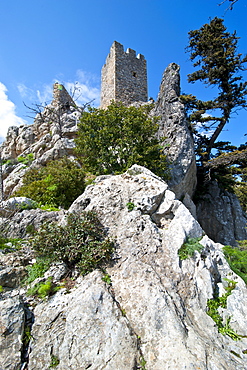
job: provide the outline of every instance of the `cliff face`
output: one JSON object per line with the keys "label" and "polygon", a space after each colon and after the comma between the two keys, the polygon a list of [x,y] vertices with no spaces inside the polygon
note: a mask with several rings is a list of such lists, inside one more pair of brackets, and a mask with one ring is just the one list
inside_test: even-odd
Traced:
{"label": "cliff face", "polygon": [[[0,302],[1,338],[0,362],[2,369],[18,369],[22,366],[31,370],[48,369],[56,358],[56,369],[116,369],[120,370],[131,369],[163,370],[168,369],[245,369],[247,341],[245,337],[236,342],[228,336],[220,334],[214,321],[207,314],[207,299],[212,299],[216,291],[223,295],[228,285],[228,279],[237,283],[231,294],[227,299],[227,307],[219,310],[224,322],[230,317],[230,327],[240,335],[247,336],[247,290],[243,281],[231,271],[224,258],[220,244],[216,244],[205,235],[199,224],[181,202],[175,199],[174,193],[169,190],[168,185],[146,169],[135,165],[124,174],[116,176],[101,176],[74,202],[68,212],[80,213],[84,210],[93,210],[98,213],[101,223],[107,228],[109,236],[114,238],[116,247],[111,263],[105,267],[110,279],[108,284],[102,281],[102,272],[96,271],[75,280],[75,286],[68,292],[63,288],[47,301],[40,302],[34,307],[26,305],[27,301],[25,290],[18,288],[18,279],[12,278],[12,284],[2,293]],[[18,257],[15,267],[9,265],[11,258],[1,255],[0,281],[7,268],[10,276],[20,276],[24,264],[30,263],[31,257],[27,252]],[[196,252],[193,258],[181,260],[177,252],[188,237],[193,238],[201,237],[202,253]],[[25,351],[20,342],[26,323],[32,320],[30,342]],[[63,267],[58,267],[47,272],[45,277],[57,275],[64,273]],[[134,209],[130,212],[126,203],[133,203]],[[61,214],[60,223],[64,222]]]}
{"label": "cliff face", "polygon": [[180,68],[176,63],[171,63],[166,69],[163,74],[162,80],[158,97],[153,112],[153,114],[160,117],[159,124],[159,137],[164,137],[164,141],[165,151],[170,162],[170,168],[171,178],[169,181],[169,185],[172,191],[174,191],[178,199],[182,198],[187,194],[191,197],[193,197],[196,187],[197,182],[196,171],[196,166],[194,150],[194,142],[190,131],[187,124],[184,106],[179,100],[180,90]]}

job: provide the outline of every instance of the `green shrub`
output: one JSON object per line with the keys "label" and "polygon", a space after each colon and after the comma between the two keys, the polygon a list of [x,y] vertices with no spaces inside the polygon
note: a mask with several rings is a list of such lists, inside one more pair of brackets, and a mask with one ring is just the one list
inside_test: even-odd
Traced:
{"label": "green shrub", "polygon": [[55,207],[61,207],[67,209],[78,196],[82,194],[85,188],[85,175],[83,170],[74,162],[65,157],[62,159],[48,162],[45,167],[37,168],[33,168],[26,172],[23,178],[23,186],[13,195],[18,196],[24,196],[32,199],[39,204],[45,205],[49,205],[48,208]]}
{"label": "green shrub", "polygon": [[110,258],[111,254],[113,251],[113,242],[107,237],[103,227],[94,212],[85,212],[80,215],[76,214],[69,214],[67,218],[67,224],[64,226],[57,225],[56,223],[45,223],[34,237],[31,242],[32,247],[38,255],[45,258],[49,258],[50,261],[63,261],[70,268],[78,267],[83,275],[100,266],[105,261]]}
{"label": "green shrub", "polygon": [[195,251],[201,252],[203,249],[204,248],[199,242],[202,238],[203,237],[200,237],[196,238],[187,238],[186,242],[184,243],[178,251],[179,258],[182,260],[184,260],[194,255]]}
{"label": "green shrub", "polygon": [[225,288],[227,292],[220,297],[219,297],[217,293],[213,299],[209,299],[207,303],[208,311],[207,309],[207,314],[213,319],[217,326],[219,333],[224,334],[222,335],[227,335],[233,339],[234,340],[240,340],[241,336],[236,333],[230,326],[230,317],[227,318],[225,324],[223,324],[223,319],[220,315],[218,311],[219,308],[226,308],[227,306],[227,299],[228,297],[236,286],[237,282],[231,280],[225,279],[228,283],[228,286]]}
{"label": "green shrub", "polygon": [[85,169],[92,173],[97,175],[102,174],[122,173],[134,164],[138,164],[147,167],[156,174],[164,178],[168,178],[168,165],[166,157],[163,153],[163,148],[156,135],[158,130],[157,117],[150,118],[149,113],[152,107],[149,104],[138,108],[134,107],[127,107],[119,102],[112,102],[106,109],[90,108],[88,112],[83,112],[79,126],[78,135],[76,142],[76,151]]}
{"label": "green shrub", "polygon": [[242,250],[238,248],[234,248],[230,246],[224,246],[223,249],[224,254],[229,265],[232,270],[244,280],[247,285],[247,250],[243,248],[245,246],[241,246],[239,247],[243,249]]}

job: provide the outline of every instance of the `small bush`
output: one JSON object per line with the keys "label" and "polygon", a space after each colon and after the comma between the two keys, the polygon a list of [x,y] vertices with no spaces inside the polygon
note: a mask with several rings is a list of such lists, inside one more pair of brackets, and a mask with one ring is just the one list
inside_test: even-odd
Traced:
{"label": "small bush", "polygon": [[53,294],[59,290],[62,287],[58,286],[52,282],[52,278],[48,278],[45,283],[41,282],[40,282],[36,284],[32,287],[27,290],[27,295],[36,296],[37,296],[42,299],[43,299]]}
{"label": "small bush", "polygon": [[201,252],[203,249],[204,248],[199,242],[201,239],[201,237],[197,237],[199,238],[188,238],[187,240],[181,247],[178,251],[179,258],[182,260],[184,260],[190,257],[193,257],[195,251]]}
{"label": "small bush", "polygon": [[220,297],[216,294],[214,298],[208,300],[207,305],[208,308],[207,313],[214,321],[216,324],[218,328],[218,332],[224,335],[228,335],[230,337],[234,340],[240,340],[241,336],[236,333],[230,326],[230,317],[227,318],[225,324],[223,323],[223,319],[220,315],[218,311],[219,308],[226,308],[227,306],[227,299],[231,293],[232,291],[236,286],[237,282],[231,280],[225,279],[228,282],[228,286],[225,288],[227,292]]}
{"label": "small bush", "polygon": [[71,269],[77,266],[83,275],[100,266],[105,261],[110,258],[111,254],[113,251],[113,242],[107,237],[103,227],[94,212],[84,212],[81,216],[73,214],[68,215],[67,220],[67,224],[64,226],[57,225],[56,223],[45,223],[31,241],[31,245],[38,255],[45,258],[49,258],[50,261],[63,261]]}
{"label": "small bush", "polygon": [[28,274],[28,275],[24,282],[25,284],[29,284],[39,277],[43,277],[45,272],[49,269],[50,265],[50,263],[49,259],[47,259],[39,258],[33,265],[29,266],[26,267]]}
{"label": "small bush", "polygon": [[230,246],[225,246],[223,247],[223,251],[227,261],[229,264],[231,269],[239,276],[244,280],[247,285],[247,251],[244,247],[244,242],[243,245],[239,248],[242,248],[242,250],[238,248],[234,248]]}
{"label": "small bush", "polygon": [[61,207],[67,209],[78,196],[82,194],[85,188],[85,175],[83,170],[74,162],[65,157],[62,159],[48,162],[46,166],[39,168],[32,168],[26,172],[23,178],[23,186],[13,195],[18,196],[24,196],[32,199],[39,204],[48,205],[56,208]]}

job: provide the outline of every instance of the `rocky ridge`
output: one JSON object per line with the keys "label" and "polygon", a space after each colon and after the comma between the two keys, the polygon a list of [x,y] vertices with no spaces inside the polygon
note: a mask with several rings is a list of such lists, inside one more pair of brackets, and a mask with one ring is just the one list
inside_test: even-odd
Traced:
{"label": "rocky ridge", "polygon": [[[63,85],[56,83],[53,88],[53,101],[37,114],[32,125],[24,125],[17,127],[10,127],[7,134],[6,141],[2,144],[1,151],[2,160],[7,163],[3,165],[4,191],[6,197],[11,196],[21,185],[21,180],[26,171],[30,168],[45,165],[48,161],[58,159],[64,156],[69,156],[73,157],[73,152],[75,145],[74,140],[77,130],[77,123],[81,113],[80,108],[77,107]],[[23,162],[18,162],[18,158],[27,158],[30,154],[33,156],[29,168]]]}

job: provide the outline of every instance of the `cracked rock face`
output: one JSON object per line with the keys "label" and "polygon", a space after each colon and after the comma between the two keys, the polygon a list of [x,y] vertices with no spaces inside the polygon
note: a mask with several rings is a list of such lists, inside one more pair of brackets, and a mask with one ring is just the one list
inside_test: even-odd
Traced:
{"label": "cracked rock face", "polygon": [[[212,298],[216,289],[222,292],[227,285],[226,278],[236,281],[237,285],[228,299],[229,303],[222,313],[225,318],[231,317],[231,328],[241,335],[247,335],[247,292],[244,282],[230,270],[221,250],[221,245],[213,242],[205,235],[200,242],[204,248],[202,254],[196,252],[193,258],[181,261],[178,256],[178,250],[187,237],[195,237],[204,236],[201,227],[184,205],[176,199],[165,183],[143,167],[135,165],[123,175],[115,176],[101,176],[74,202],[69,211],[79,213],[85,210],[94,210],[98,212],[100,220],[115,240],[116,250],[111,263],[105,268],[111,279],[111,284],[103,283],[101,271],[95,271],[82,278],[77,279],[76,286],[68,295],[62,290],[54,295],[49,301],[37,305],[34,311],[33,338],[30,343],[29,370],[48,369],[53,356],[60,361],[56,369],[116,369],[121,370],[141,368],[144,363],[147,370],[182,369],[222,370],[246,370],[246,356],[247,341],[244,337],[236,343],[230,337],[219,334],[215,323],[206,313],[208,299]],[[133,211],[127,206],[131,202]]]}
{"label": "cracked rock face", "polygon": [[219,188],[218,184],[214,181],[209,184],[206,194],[201,197],[197,204],[197,212],[198,220],[209,237],[215,241],[227,245],[237,246],[236,240],[247,240],[247,231],[246,227],[247,221],[246,215],[241,208],[239,201],[236,195]]}

